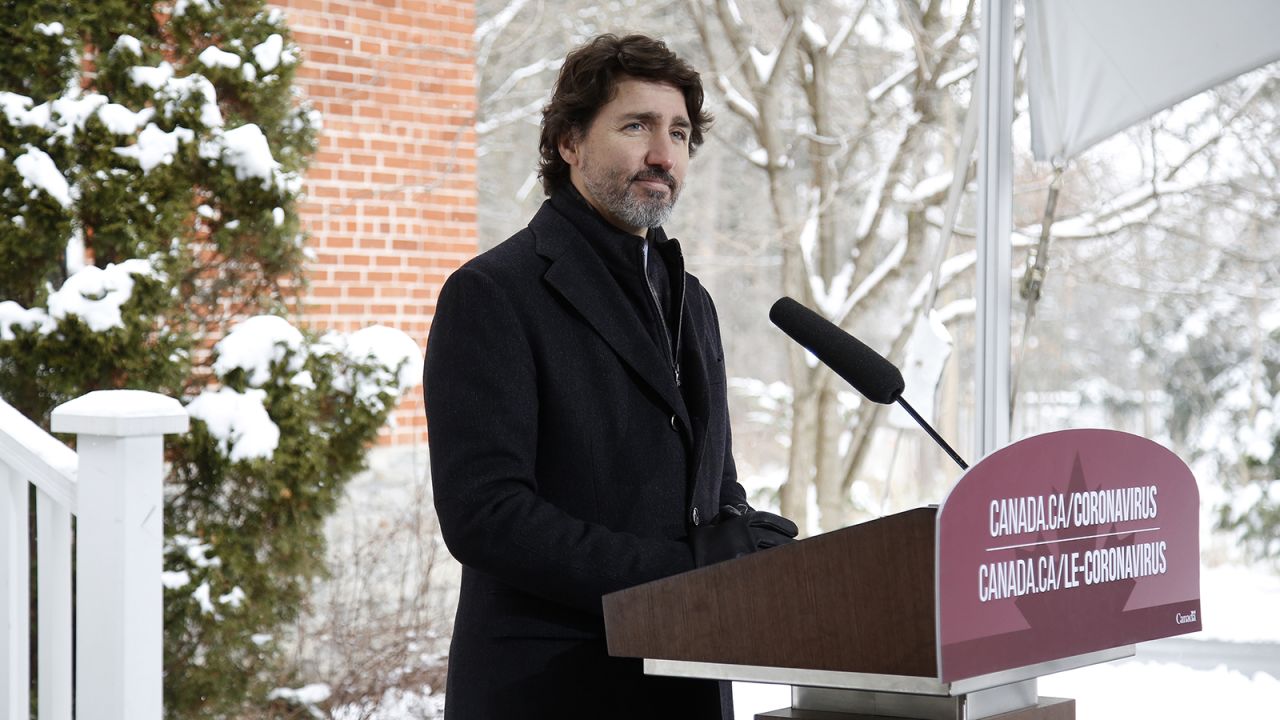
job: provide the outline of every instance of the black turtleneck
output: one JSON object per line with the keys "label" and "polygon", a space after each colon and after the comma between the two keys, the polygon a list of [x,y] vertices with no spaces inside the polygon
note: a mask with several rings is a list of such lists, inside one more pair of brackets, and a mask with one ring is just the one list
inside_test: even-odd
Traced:
{"label": "black turtleneck", "polygon": [[[672,348],[676,347],[683,287],[683,260],[677,240],[668,239],[661,227],[650,228],[645,239],[622,230],[604,219],[570,183],[551,194],[550,204],[582,233],[616,280],[649,333],[653,342],[672,365]],[[655,295],[662,314],[655,307]]]}

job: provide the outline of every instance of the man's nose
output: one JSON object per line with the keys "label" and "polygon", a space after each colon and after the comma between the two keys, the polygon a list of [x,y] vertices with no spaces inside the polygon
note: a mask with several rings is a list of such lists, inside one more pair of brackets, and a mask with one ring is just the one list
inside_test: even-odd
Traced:
{"label": "man's nose", "polygon": [[676,151],[670,138],[664,135],[657,135],[650,141],[647,155],[645,159],[646,165],[659,167],[669,172],[675,164],[676,156]]}

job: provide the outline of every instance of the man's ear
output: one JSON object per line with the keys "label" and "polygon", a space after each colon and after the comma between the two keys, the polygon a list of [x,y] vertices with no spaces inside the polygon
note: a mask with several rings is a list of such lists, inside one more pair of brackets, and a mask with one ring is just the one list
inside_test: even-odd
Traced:
{"label": "man's ear", "polygon": [[580,156],[578,151],[578,147],[581,139],[578,131],[572,129],[562,135],[558,144],[558,150],[562,159],[571,167],[577,167],[580,161]]}

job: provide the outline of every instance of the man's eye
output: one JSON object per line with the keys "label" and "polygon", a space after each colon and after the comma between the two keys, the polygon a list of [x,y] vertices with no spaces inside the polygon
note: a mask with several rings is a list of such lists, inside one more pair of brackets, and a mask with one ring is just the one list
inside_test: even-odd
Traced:
{"label": "man's eye", "polygon": [[677,130],[672,132],[672,136],[681,142],[685,142],[687,139],[687,133],[681,130]]}
{"label": "man's eye", "polygon": [[631,130],[636,130],[643,129],[643,124],[637,121],[636,122],[632,122],[626,125],[624,129]]}

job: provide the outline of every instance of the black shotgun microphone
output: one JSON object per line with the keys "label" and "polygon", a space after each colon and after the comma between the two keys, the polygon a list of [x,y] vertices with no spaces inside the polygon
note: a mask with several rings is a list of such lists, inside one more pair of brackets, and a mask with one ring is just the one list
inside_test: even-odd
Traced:
{"label": "black shotgun microphone", "polygon": [[784,297],[776,301],[769,313],[770,320],[781,330],[810,352],[868,399],[879,404],[898,403],[963,470],[969,466],[901,396],[905,388],[905,383],[900,371],[884,357],[822,316],[789,297]]}
{"label": "black shotgun microphone", "polygon": [[899,399],[905,387],[905,382],[899,370],[876,352],[820,315],[789,297],[782,297],[772,307],[768,316],[776,326],[811,353],[866,397],[876,403],[890,404]]}

